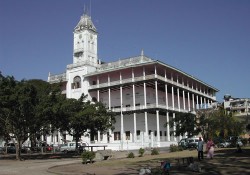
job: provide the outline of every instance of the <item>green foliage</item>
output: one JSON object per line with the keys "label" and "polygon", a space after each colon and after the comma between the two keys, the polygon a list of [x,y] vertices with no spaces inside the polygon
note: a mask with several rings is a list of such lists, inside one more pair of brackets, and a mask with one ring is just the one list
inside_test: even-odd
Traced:
{"label": "green foliage", "polygon": [[154,148],[151,150],[151,155],[159,155],[159,153],[158,149]]}
{"label": "green foliage", "polygon": [[[193,135],[197,135],[199,132],[199,130],[195,129],[197,124],[196,121],[196,116],[194,114],[190,113],[176,113],[175,118],[174,118],[170,121],[169,122],[170,127],[174,128],[174,123],[175,125],[175,131],[171,131],[171,134],[175,136],[182,136],[186,134],[187,134],[187,137],[192,137]],[[166,122],[165,127],[167,124]]]}
{"label": "green foliage", "polygon": [[128,158],[134,158],[135,157],[133,152],[130,152],[127,157]]}
{"label": "green foliage", "polygon": [[139,156],[142,157],[143,157],[143,155],[145,151],[145,149],[141,148],[139,150]]}
{"label": "green foliage", "polygon": [[[29,136],[31,139],[31,146],[44,135],[57,130],[66,131],[75,138],[77,144],[79,139],[85,132],[90,130],[92,134],[98,131],[104,131],[111,127],[115,121],[114,114],[106,109],[104,104],[97,102],[86,101],[86,96],[82,95],[78,100],[74,99],[68,99],[63,95],[61,93],[61,83],[51,85],[49,83],[42,80],[16,81],[13,77],[9,76],[5,77],[0,73],[0,136],[4,138],[7,142],[11,138],[9,134],[12,133],[19,146],[26,141]],[[16,151],[19,153],[18,157],[20,157],[20,151]]]}
{"label": "green foliage", "polygon": [[170,152],[184,151],[182,150],[184,149],[180,146],[173,144],[171,144],[170,147]]}
{"label": "green foliage", "polygon": [[243,131],[243,124],[230,112],[223,110],[225,109],[219,109],[221,110],[214,111],[209,117],[207,121],[208,123],[208,128],[207,128],[209,135],[210,136],[207,136],[212,138],[218,136],[222,138],[227,138],[228,136],[235,135],[235,136],[240,135]]}
{"label": "green foliage", "polygon": [[241,139],[241,140],[244,146],[247,145],[248,141],[248,139],[246,138],[245,138]]}
{"label": "green foliage", "polygon": [[86,164],[89,160],[91,164],[92,163],[94,158],[95,158],[95,152],[90,151],[86,151],[81,154],[82,160],[83,162],[82,163]]}

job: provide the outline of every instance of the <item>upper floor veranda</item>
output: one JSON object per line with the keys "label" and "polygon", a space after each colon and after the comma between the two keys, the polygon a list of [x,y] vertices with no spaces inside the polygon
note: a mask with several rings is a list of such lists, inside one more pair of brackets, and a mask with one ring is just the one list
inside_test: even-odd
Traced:
{"label": "upper floor veranda", "polygon": [[[78,75],[88,81],[88,86],[87,88],[89,92],[101,89],[111,88],[117,86],[123,86],[129,84],[135,84],[151,81],[156,81],[179,88],[204,97],[216,101],[216,95],[217,89],[198,79],[193,76],[186,73],[174,67],[168,65],[157,60],[153,60],[148,57],[141,55],[142,56],[133,57],[103,64],[100,64],[96,71],[87,73],[86,75]],[[50,83],[54,83],[62,81],[65,82],[72,82],[72,80],[68,80],[65,72],[64,74],[54,75],[49,75],[48,80]]]}

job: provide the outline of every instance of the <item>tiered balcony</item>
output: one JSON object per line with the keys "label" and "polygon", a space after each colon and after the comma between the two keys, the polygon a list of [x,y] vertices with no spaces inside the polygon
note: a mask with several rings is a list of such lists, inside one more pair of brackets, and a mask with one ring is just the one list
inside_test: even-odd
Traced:
{"label": "tiered balcony", "polygon": [[166,78],[159,75],[152,74],[150,75],[146,75],[144,78],[144,76],[132,78],[119,80],[117,81],[107,82],[95,85],[90,85],[89,88],[90,91],[102,88],[106,88],[114,86],[128,84],[133,82],[137,82],[151,80],[157,79],[167,83],[186,90],[194,93],[205,97],[211,99],[216,100],[216,97],[214,96],[208,95],[210,94],[205,94],[197,90],[191,88],[182,84],[176,82]]}

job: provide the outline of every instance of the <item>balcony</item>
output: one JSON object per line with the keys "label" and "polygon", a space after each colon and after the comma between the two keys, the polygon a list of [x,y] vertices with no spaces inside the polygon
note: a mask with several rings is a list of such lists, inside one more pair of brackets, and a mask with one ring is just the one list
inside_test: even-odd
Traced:
{"label": "balcony", "polygon": [[57,83],[67,81],[66,77],[66,73],[62,73],[62,74],[53,75],[49,75],[48,80],[49,83]]}
{"label": "balcony", "polygon": [[79,67],[86,65],[91,65],[95,67],[100,67],[100,66],[97,62],[83,61],[81,62],[80,62],[72,64],[67,65],[67,69],[71,69]]}
{"label": "balcony", "polygon": [[[133,107],[134,106],[126,107],[115,107],[111,108],[111,111],[116,113],[125,112],[132,112],[140,110],[148,110],[157,109],[155,108],[160,109],[174,111],[179,112],[186,113],[191,112],[189,111],[185,109],[180,109],[180,110],[177,108],[173,108],[172,106],[168,106],[168,108],[166,105],[160,104],[159,105],[153,104],[148,104],[145,106],[146,105],[141,105]],[[192,112],[191,113],[195,114],[195,111],[191,111]]]}
{"label": "balcony", "polygon": [[133,82],[138,82],[148,80],[152,80],[157,79],[167,83],[186,90],[194,93],[205,97],[211,99],[216,100],[216,97],[214,96],[208,95],[210,94],[205,94],[197,90],[191,88],[182,84],[176,82],[166,78],[159,75],[152,74],[150,75],[143,76],[132,78],[124,79],[116,81],[108,82],[103,83],[95,85],[91,85],[89,86],[89,90],[93,90],[101,88],[106,88],[114,86],[127,84]]}

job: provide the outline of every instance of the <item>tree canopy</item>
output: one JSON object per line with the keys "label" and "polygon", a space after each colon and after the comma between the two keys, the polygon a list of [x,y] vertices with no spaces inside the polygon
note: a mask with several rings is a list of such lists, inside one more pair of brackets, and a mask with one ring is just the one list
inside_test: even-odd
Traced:
{"label": "tree canopy", "polygon": [[111,127],[115,120],[112,113],[108,111],[102,103],[97,102],[93,102],[86,100],[86,96],[82,95],[78,100],[74,99],[67,99],[66,96],[61,94],[60,88],[60,84],[56,84],[52,85],[42,80],[26,80],[18,81],[12,76],[3,76],[0,71],[0,136],[8,143],[11,139],[17,143],[16,149],[17,151],[16,158],[21,160],[20,153],[22,144],[29,138],[33,147],[34,145],[41,135],[45,135],[59,130],[60,132],[67,131],[77,140],[86,132],[92,132],[94,133],[98,130],[102,132]]}
{"label": "tree canopy", "polygon": [[174,119],[169,122],[171,128],[175,123],[175,128],[176,129],[171,132],[176,136],[182,136],[187,135],[187,137],[195,136],[196,135],[201,134],[204,139],[220,137],[221,138],[226,138],[230,136],[239,136],[243,131],[243,125],[239,120],[238,118],[234,116],[231,112],[224,110],[221,106],[220,108],[214,109],[206,109],[208,110],[197,111],[195,115],[191,113],[177,113]]}

